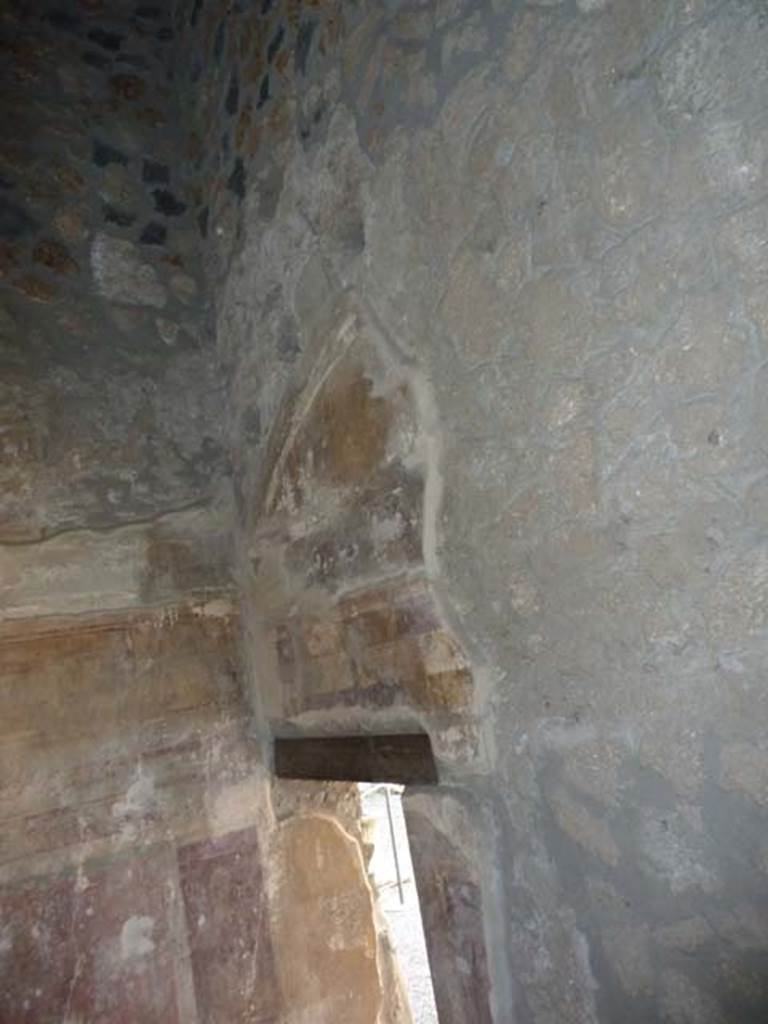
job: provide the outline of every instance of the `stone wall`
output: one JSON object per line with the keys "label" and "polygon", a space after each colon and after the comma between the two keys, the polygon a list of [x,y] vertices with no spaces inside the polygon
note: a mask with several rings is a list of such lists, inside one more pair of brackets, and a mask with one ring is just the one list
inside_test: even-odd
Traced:
{"label": "stone wall", "polygon": [[224,450],[227,366],[220,370],[200,266],[206,226],[178,127],[184,100],[173,84],[173,30],[167,5],[87,2],[63,6],[9,4],[2,11],[4,136],[0,148],[0,860],[0,1020],[9,1024],[79,1024],[129,1020],[150,1024],[316,1023],[318,1005],[333,1024],[410,1024],[390,951],[380,931],[366,874],[355,789],[318,786],[300,796],[286,783],[272,796],[243,690],[237,598],[232,586],[232,522],[218,489],[229,458]]}
{"label": "stone wall", "polygon": [[177,135],[179,121],[170,74],[173,33],[164,5],[96,2],[32,4],[11,0],[0,14],[3,133],[0,154],[0,539],[27,541],[78,525],[100,526],[143,518],[199,501],[210,493],[224,462],[215,414],[222,388],[215,369],[207,304],[201,292],[198,230],[180,176]]}
{"label": "stone wall", "polygon": [[[765,471],[765,232],[768,11],[763,0],[441,0],[394,3],[178,0],[173,10],[82,0],[73,10],[12,4],[3,11],[6,133],[0,146],[2,259],[2,613],[4,909],[0,946],[13,1020],[116,1019],[127,1005],[144,1020],[369,1021],[400,1014],[371,925],[371,902],[345,796],[267,783],[259,745],[269,732],[428,729],[444,785],[407,797],[445,1018],[505,1022],[761,1022],[765,1016],[768,945]],[[233,520],[199,517],[225,467],[231,467]],[[335,914],[331,949],[300,926]],[[361,982],[346,1007],[329,977]],[[252,972],[234,982],[227,966],[241,955]],[[295,975],[294,956],[328,967]],[[206,328],[208,299],[215,304],[215,349]]]}
{"label": "stone wall", "polygon": [[[434,736],[444,776],[477,808],[483,856],[463,914],[466,950],[497,1021],[758,1021],[764,1016],[768,917],[766,867],[764,420],[765,307],[762,287],[768,19],[762,0],[572,0],[221,4],[198,1],[176,5],[177,79],[193,98],[188,129],[217,316],[217,343],[230,380],[229,415],[251,698],[261,726],[323,730],[423,724]],[[467,857],[450,834],[452,817],[439,802],[418,818],[450,875]],[[414,586],[421,612],[402,628]],[[484,932],[489,977],[476,956]]]}

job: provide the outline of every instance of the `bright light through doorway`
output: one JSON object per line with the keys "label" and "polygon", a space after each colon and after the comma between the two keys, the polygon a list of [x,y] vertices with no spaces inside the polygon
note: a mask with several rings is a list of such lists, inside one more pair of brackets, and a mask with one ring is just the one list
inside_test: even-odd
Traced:
{"label": "bright light through doorway", "polygon": [[390,784],[374,784],[360,783],[359,787],[361,798],[366,839],[374,848],[369,868],[381,911],[385,920],[409,1000],[413,1024],[438,1024],[438,1020],[420,910],[401,799],[403,787]]}

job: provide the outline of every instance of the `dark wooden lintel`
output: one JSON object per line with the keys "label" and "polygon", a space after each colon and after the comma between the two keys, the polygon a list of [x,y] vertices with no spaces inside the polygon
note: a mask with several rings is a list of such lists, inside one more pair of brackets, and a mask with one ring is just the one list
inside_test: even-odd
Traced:
{"label": "dark wooden lintel", "polygon": [[406,785],[435,784],[439,780],[429,737],[425,734],[394,734],[385,735],[300,738],[276,738],[274,742],[274,771],[279,778],[323,781],[390,782]]}

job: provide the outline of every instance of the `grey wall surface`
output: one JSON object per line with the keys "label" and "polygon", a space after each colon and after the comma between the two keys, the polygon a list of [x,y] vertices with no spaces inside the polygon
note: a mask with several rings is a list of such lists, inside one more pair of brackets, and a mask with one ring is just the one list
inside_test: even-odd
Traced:
{"label": "grey wall surface", "polygon": [[[320,312],[341,295],[353,296],[386,339],[392,364],[420,379],[428,396],[424,560],[447,617],[469,655],[475,679],[473,754],[448,773],[488,810],[488,848],[498,851],[485,872],[486,900],[504,910],[486,915],[496,1014],[499,1022],[764,1021],[768,1002],[768,751],[765,743],[768,570],[765,444],[768,7],[758,0],[602,0],[236,5],[226,19],[213,3],[179,4],[176,23],[197,100],[195,128],[203,153],[198,165],[221,352],[232,369],[231,426],[242,524],[251,517],[270,429]],[[325,726],[348,720],[348,710],[326,713]]]}
{"label": "grey wall surface", "polygon": [[209,493],[223,463],[216,414],[221,398],[199,265],[199,235],[180,181],[177,111],[170,76],[173,33],[165,5],[126,3],[29,3],[10,0],[0,14],[2,137],[0,141],[0,540],[26,542],[81,525],[102,527],[145,518],[199,501]]}

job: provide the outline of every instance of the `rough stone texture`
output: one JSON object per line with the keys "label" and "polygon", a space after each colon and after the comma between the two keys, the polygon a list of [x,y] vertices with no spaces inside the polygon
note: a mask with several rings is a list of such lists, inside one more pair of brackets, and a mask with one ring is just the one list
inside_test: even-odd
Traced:
{"label": "rough stone texture", "polygon": [[130,241],[115,239],[100,233],[94,241],[91,252],[93,275],[99,292],[108,300],[132,304],[163,308],[167,299],[165,290],[162,286],[153,267],[142,262],[136,246]]}
{"label": "rough stone texture", "polygon": [[169,71],[171,44],[167,4],[145,17],[130,3],[76,3],[71,14],[48,3],[32,4],[10,0],[0,16],[3,131],[0,158],[0,540],[30,540],[79,525],[106,525],[147,517],[205,499],[214,491],[225,464],[216,417],[212,415],[218,383],[205,299],[188,289],[180,297],[174,283],[181,273],[192,283],[200,274],[197,232],[190,216],[178,217],[178,174],[165,189],[175,205],[157,216],[151,185],[163,169],[169,180],[177,118]]}
{"label": "rough stone texture", "polygon": [[[738,949],[727,930],[701,939],[691,922],[725,912],[746,897],[763,914],[765,881],[765,607],[762,252],[765,164],[766,10],[758,0],[543,2],[236,7],[225,17],[212,4],[177,4],[177,78],[200,97],[188,125],[221,356],[232,369],[229,417],[238,518],[237,570],[245,598],[251,695],[257,718],[320,731],[418,721],[433,732],[446,779],[494,809],[481,825],[499,860],[479,877],[493,1012],[498,1021],[760,1020],[766,947]],[[351,627],[343,602],[368,598],[415,576],[466,677],[451,723],[401,697],[399,640],[393,635],[383,662],[395,698],[388,708],[345,680],[380,651]],[[218,126],[238,81],[236,125],[221,145]],[[370,490],[388,514],[382,530],[370,510]],[[355,360],[369,389],[353,385]]]}
{"label": "rough stone texture", "polygon": [[[2,14],[10,101],[0,163],[2,399],[2,533],[18,608],[38,615],[46,578],[60,603],[70,586],[81,610],[105,600],[132,610],[166,597],[179,563],[204,587],[209,548],[193,559],[187,539],[166,554],[142,548],[159,515],[210,495],[223,465],[231,467],[234,570],[242,607],[242,686],[253,733],[427,728],[446,784],[412,816],[430,913],[450,894],[430,945],[449,1020],[471,1002],[497,1024],[763,1022],[768,994],[766,779],[768,560],[766,553],[766,123],[768,12],[762,0],[476,0],[415,3],[179,0],[158,18],[87,2],[72,12],[13,4]],[[303,911],[288,905],[275,918],[277,988],[293,973],[284,929],[354,890],[363,1020],[375,1014],[374,943],[350,843],[304,790],[279,826],[265,809],[265,888],[282,894],[285,864],[306,865],[290,836],[312,823],[349,868],[335,893],[307,877]],[[31,679],[48,695],[40,721],[76,734],[84,716],[56,718],[75,679],[116,673],[123,646],[150,658],[132,629],[96,631],[105,649],[84,672],[77,639],[41,644],[41,626],[10,622],[14,655],[13,744],[35,732],[23,694]],[[13,905],[56,916],[48,1020],[90,1005],[103,1017],[113,1011],[80,995],[65,918],[75,887],[51,871],[52,899],[24,891]],[[46,804],[43,827],[13,825],[14,864],[80,847],[79,816]],[[81,535],[27,543],[71,527],[103,527],[148,518],[119,539],[112,583],[73,567]],[[129,916],[109,924],[131,972],[150,948],[188,964],[143,898]],[[329,1024],[346,1012],[308,971],[273,1016]],[[202,1013],[235,1012],[195,924],[189,928]],[[170,668],[151,696],[103,698],[108,721],[142,721],[144,701],[185,696]],[[255,826],[234,794],[189,842],[198,844]],[[132,995],[134,1016],[174,1019],[165,975]],[[207,691],[188,611],[173,642],[193,685]],[[214,847],[237,885],[256,892],[262,876],[240,874],[249,837]],[[117,816],[103,812],[108,837],[127,819],[145,783],[125,772]],[[204,905],[217,873],[188,865],[189,906]],[[268,807],[264,777],[248,773],[248,808]],[[24,971],[13,969],[15,1015],[30,1014]],[[250,918],[230,949],[255,950],[260,932]],[[300,934],[302,957],[337,957]],[[145,869],[149,892],[174,857]],[[207,301],[215,305],[215,353],[205,328]],[[33,772],[10,802],[41,792]],[[90,783],[74,780],[74,803],[85,806]],[[56,775],[48,752],[39,778]]]}

